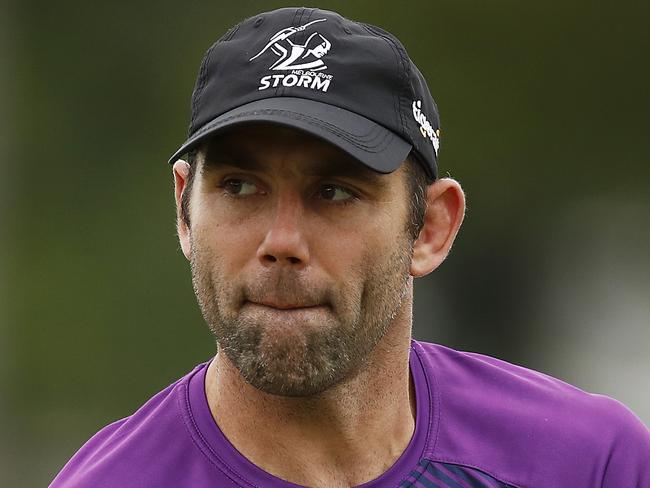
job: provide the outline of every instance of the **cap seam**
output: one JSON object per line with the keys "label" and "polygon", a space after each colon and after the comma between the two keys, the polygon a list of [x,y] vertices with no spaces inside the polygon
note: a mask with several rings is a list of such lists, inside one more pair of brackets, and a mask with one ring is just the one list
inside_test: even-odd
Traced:
{"label": "cap seam", "polygon": [[212,44],[212,45],[205,54],[203,62],[199,71],[199,79],[192,98],[192,116],[188,134],[191,134],[199,111],[194,109],[199,105],[201,96],[206,85],[208,66],[212,52],[220,41],[219,40]]}
{"label": "cap seam", "polygon": [[[367,24],[363,24],[370,32],[384,40],[390,46],[398,61],[401,65],[401,69],[399,71],[400,82],[404,87],[408,88],[407,78],[406,74],[408,66],[405,64],[404,57],[399,46],[389,35],[385,34],[379,30],[375,26],[371,26]],[[402,97],[401,93],[396,98],[398,103],[397,112],[403,133],[408,134],[407,128],[405,122],[402,109]]]}
{"label": "cap seam", "polygon": [[195,94],[192,98],[192,108],[193,106],[191,121],[189,129],[189,134],[191,134],[197,117],[197,113],[194,109],[199,103],[207,82],[208,67],[210,63],[212,53],[218,44],[229,41],[233,37],[240,27],[241,22],[230,29],[216,41],[212,45],[205,54],[204,59],[199,72],[199,81],[195,90]]}
{"label": "cap seam", "polygon": [[[301,15],[300,21],[301,25],[309,22],[311,19],[315,10],[312,8],[305,7],[304,9],[303,7],[303,12]],[[297,39],[301,39],[300,40],[299,42],[303,42],[305,41],[307,37],[307,33],[304,31],[297,35]]]}
{"label": "cap seam", "polygon": [[[410,67],[407,61],[407,57],[402,46],[391,37],[386,35],[387,40],[392,44],[393,44],[400,58],[402,65],[402,70],[400,70],[400,74],[402,78],[402,83],[404,86],[406,91],[410,88],[410,77],[406,75],[410,71]],[[399,112],[402,125],[402,130],[407,134],[407,129],[406,122],[404,118],[404,112],[402,108],[406,109],[408,105],[408,102],[404,103],[404,107],[402,107],[403,95],[401,92],[399,96],[400,104],[400,110]]]}
{"label": "cap seam", "polygon": [[220,42],[226,42],[231,40],[239,29],[241,25],[241,23],[236,25],[225,34],[219,41]]}
{"label": "cap seam", "polygon": [[207,132],[230,121],[250,115],[258,113],[281,114],[287,114],[291,118],[302,120],[310,124],[323,128],[345,140],[354,146],[372,153],[379,153],[388,145],[389,141],[390,131],[386,130],[378,144],[371,146],[361,145],[361,141],[350,138],[348,133],[342,131],[337,127],[322,120],[316,117],[310,116],[284,109],[262,109],[233,115],[219,121],[219,124],[211,127],[209,122],[202,130],[196,132],[194,135],[197,139]]}
{"label": "cap seam", "polygon": [[[294,27],[301,23],[302,16],[305,9],[304,7],[300,7],[295,10],[290,25]],[[282,84],[277,84],[279,85],[275,88],[274,95],[275,97],[279,97],[284,96],[285,88]]]}
{"label": "cap seam", "polygon": [[[375,27],[364,23],[360,23],[368,32],[377,37],[384,40],[389,46],[393,52],[396,57],[398,62],[400,61],[399,57],[397,54],[393,45],[387,41],[386,37],[382,33],[375,29]],[[393,95],[393,109],[397,112],[398,116],[398,121],[404,130],[403,117],[402,119],[401,108],[399,98]],[[401,79],[401,72],[400,77]]]}

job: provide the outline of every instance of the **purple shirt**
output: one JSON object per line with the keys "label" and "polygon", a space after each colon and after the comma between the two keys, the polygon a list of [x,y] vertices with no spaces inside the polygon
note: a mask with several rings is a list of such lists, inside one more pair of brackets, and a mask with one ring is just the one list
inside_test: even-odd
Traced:
{"label": "purple shirt", "polygon": [[[389,470],[363,487],[409,487],[468,488],[491,487],[545,488],[650,488],[650,431],[633,413],[620,403],[607,397],[587,393],[552,377],[479,354],[460,352],[438,345],[412,341],[410,371],[414,382],[417,408],[415,432],[406,450]],[[298,486],[268,474],[242,456],[226,438],[212,418],[205,394],[206,364],[201,364],[187,375],[154,396],[131,416],[108,425],[88,441],[67,464],[51,484],[51,488],[210,487],[243,487],[286,488]]]}

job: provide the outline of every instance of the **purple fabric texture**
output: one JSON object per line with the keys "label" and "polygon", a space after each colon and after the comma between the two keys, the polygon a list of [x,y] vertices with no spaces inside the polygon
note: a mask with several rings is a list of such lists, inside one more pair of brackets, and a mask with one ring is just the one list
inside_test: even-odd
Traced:
{"label": "purple fabric texture", "polygon": [[[405,487],[628,488],[650,488],[650,431],[633,413],[620,403],[607,397],[587,393],[549,376],[482,355],[455,351],[444,346],[412,341],[410,364],[417,402],[416,429],[408,447],[392,467],[380,477],[360,486],[364,488],[387,487]],[[241,487],[288,488],[297,486],[266,473],[242,456],[221,432],[211,415],[205,394],[206,364],[201,364],[187,375],[154,396],[131,416],[108,425],[89,440],[70,460],[51,484],[51,488],[154,487]]]}

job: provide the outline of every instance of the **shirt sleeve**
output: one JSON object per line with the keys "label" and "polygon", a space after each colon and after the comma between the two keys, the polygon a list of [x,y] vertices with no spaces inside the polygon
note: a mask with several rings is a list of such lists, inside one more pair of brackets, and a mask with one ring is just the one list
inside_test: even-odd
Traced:
{"label": "shirt sleeve", "polygon": [[612,422],[610,427],[614,427],[614,433],[611,438],[609,454],[606,459],[606,463],[603,473],[602,488],[650,488],[650,431],[635,414],[621,403],[612,400],[612,418],[608,419]]}

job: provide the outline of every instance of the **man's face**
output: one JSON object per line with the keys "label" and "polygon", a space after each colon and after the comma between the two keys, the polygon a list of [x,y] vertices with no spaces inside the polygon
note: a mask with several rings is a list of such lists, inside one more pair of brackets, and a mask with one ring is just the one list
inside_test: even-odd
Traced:
{"label": "man's face", "polygon": [[404,170],[384,176],[369,170],[338,149],[318,139],[294,130],[270,125],[249,125],[234,129],[215,140],[200,155],[191,196],[190,213],[191,266],[195,291],[206,321],[216,337],[220,348],[250,384],[267,393],[289,396],[305,396],[319,393],[354,374],[367,358],[402,309],[409,284],[411,242],[406,231],[408,200]]}

